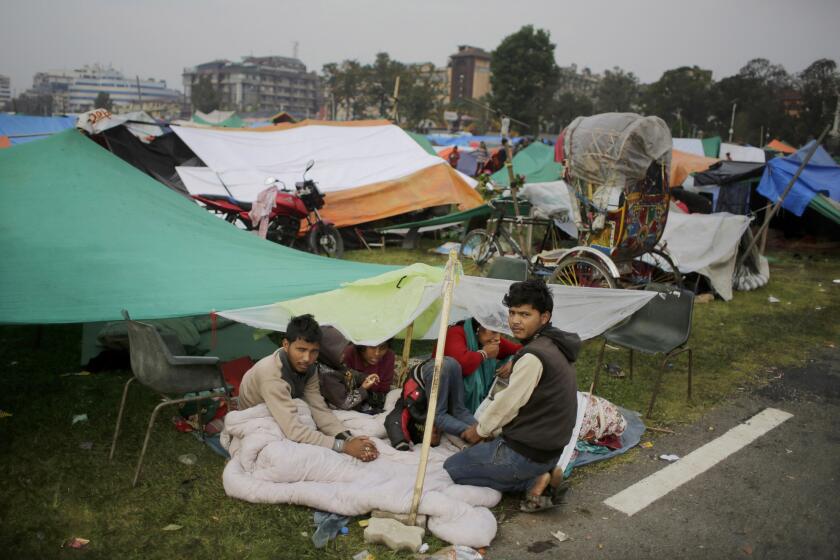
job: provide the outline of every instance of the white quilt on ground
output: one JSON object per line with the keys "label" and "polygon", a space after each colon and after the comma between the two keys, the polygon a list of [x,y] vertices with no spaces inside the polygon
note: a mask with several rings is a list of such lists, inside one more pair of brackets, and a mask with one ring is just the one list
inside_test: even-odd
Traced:
{"label": "white quilt on ground", "polygon": [[[232,455],[223,472],[224,489],[229,496],[255,503],[283,503],[303,505],[348,516],[367,514],[374,509],[407,513],[410,507],[419,459],[419,445],[413,453],[393,450],[384,436],[384,414],[373,417],[354,412],[336,411],[337,415],[353,433],[374,436],[381,456],[376,461],[366,463],[321,447],[293,442],[286,439],[264,404],[242,411],[233,411],[226,416],[222,442]],[[447,442],[431,450],[419,513],[428,515],[428,529],[442,540],[476,548],[489,545],[497,531],[496,521],[489,508],[499,503],[502,494],[489,488],[455,485],[443,467],[443,461],[458,449]],[[300,419],[314,428],[308,407],[301,401],[297,401]],[[387,402],[392,406],[400,391],[393,390]]]}

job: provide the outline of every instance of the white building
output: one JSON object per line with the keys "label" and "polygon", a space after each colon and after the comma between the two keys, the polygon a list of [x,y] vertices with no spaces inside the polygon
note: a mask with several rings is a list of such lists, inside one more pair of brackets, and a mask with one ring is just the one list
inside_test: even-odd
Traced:
{"label": "white building", "polygon": [[10,78],[4,75],[0,75],[0,110],[7,102],[11,101],[11,95]]}
{"label": "white building", "polygon": [[86,66],[80,69],[43,72],[35,74],[33,81],[33,91],[53,95],[55,109],[64,112],[82,112],[94,108],[94,102],[100,93],[108,93],[115,110],[132,104],[151,103],[179,103],[183,97],[180,92],[168,88],[165,80],[127,78],[120,72],[110,67],[98,65]]}

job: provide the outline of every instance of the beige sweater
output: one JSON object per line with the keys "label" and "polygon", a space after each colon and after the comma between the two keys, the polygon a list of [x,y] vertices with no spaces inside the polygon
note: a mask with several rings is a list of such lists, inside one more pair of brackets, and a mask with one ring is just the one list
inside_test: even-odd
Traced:
{"label": "beige sweater", "polygon": [[527,353],[516,362],[509,378],[509,386],[492,397],[490,403],[481,415],[477,428],[478,436],[487,437],[498,434],[503,427],[514,419],[521,408],[528,402],[542,375],[542,363],[535,355]]}
{"label": "beige sweater", "polygon": [[300,422],[297,413],[297,407],[291,395],[291,387],[281,376],[281,363],[278,350],[255,364],[245,375],[240,386],[239,397],[240,408],[245,409],[264,403],[282,430],[286,437],[293,441],[331,448],[335,440],[333,436],[347,430],[329,409],[320,391],[318,375],[313,375],[306,384],[302,398],[310,408],[313,419],[319,431],[313,430]]}

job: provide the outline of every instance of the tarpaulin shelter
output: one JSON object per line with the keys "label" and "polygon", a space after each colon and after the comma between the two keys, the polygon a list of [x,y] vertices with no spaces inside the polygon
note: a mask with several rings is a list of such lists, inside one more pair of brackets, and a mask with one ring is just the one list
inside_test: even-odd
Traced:
{"label": "tarpaulin shelter", "polygon": [[715,137],[703,138],[702,141],[704,153],[705,157],[717,158],[719,157],[720,149],[722,141],[719,136],[713,136]]}
{"label": "tarpaulin shelter", "polygon": [[13,115],[0,113],[0,148],[21,144],[45,138],[74,126],[76,121],[75,117],[69,116],[41,116]]}
{"label": "tarpaulin shelter", "polygon": [[[782,203],[782,208],[788,210],[797,216],[802,216],[806,208],[817,195],[824,195],[831,201],[840,202],[840,167],[821,146],[817,146],[811,159],[798,178]],[[758,192],[773,202],[779,199],[815,141],[814,139],[790,156],[771,159],[767,164],[758,187]]]}
{"label": "tarpaulin shelter", "polygon": [[439,157],[428,153],[403,130],[387,121],[354,121],[349,122],[305,121],[299,123],[244,130],[174,126],[174,131],[208,167],[178,167],[178,173],[191,194],[220,194],[251,202],[262,189],[266,177],[274,177],[290,188],[301,180],[308,160],[316,162],[308,175],[326,195],[326,205],[320,212],[325,219],[340,227],[364,223],[434,206],[456,204],[462,209],[472,208],[484,202],[474,189],[475,181],[453,169]]}
{"label": "tarpaulin shelter", "polygon": [[[457,166],[457,170],[465,175],[472,176],[474,175],[477,167],[477,160],[474,152],[468,149],[459,149],[459,158]],[[450,154],[454,151],[455,147],[447,147],[436,153],[448,163]]]}
{"label": "tarpaulin shelter", "polygon": [[765,164],[761,163],[741,162],[721,160],[714,163],[704,170],[694,174],[694,186],[715,185],[725,185],[737,182],[760,178],[764,170]]}
{"label": "tarpaulin shelter", "polygon": [[437,153],[434,148],[430,141],[424,135],[409,131],[404,131],[424,149],[428,154],[432,155],[436,155]]}
{"label": "tarpaulin shelter", "polygon": [[215,110],[210,113],[204,113],[200,111],[196,111],[192,117],[192,122],[200,125],[229,128],[241,128],[246,126],[246,122],[232,111],[221,111]]}
{"label": "tarpaulin shelter", "polygon": [[760,163],[764,163],[767,159],[764,151],[760,148],[727,143],[722,143],[720,146],[719,158],[723,160]]}
{"label": "tarpaulin shelter", "polygon": [[701,157],[706,156],[702,140],[695,138],[672,138],[673,149],[685,153]]}
{"label": "tarpaulin shelter", "polygon": [[95,109],[77,116],[76,127],[92,135],[98,134],[119,126],[123,126],[141,141],[146,143],[150,142],[155,138],[169,132],[169,128],[161,124],[144,111],[125,113],[116,115],[105,109]]}
{"label": "tarpaulin shelter", "polygon": [[[482,135],[460,134],[455,135],[449,134],[430,134],[425,136],[435,145],[440,146],[470,146],[477,147],[482,141],[489,145],[500,145],[502,141],[502,136],[498,135]],[[509,139],[511,144],[515,145],[523,140],[523,137],[515,137]]]}
{"label": "tarpaulin shelter", "polygon": [[[526,182],[538,182],[538,183],[555,181],[561,178],[563,174],[563,166],[555,161],[554,148],[540,142],[533,142],[518,153],[513,158],[513,170],[515,174],[524,176]],[[493,183],[504,186],[510,186],[507,168],[503,168],[492,175]]]}
{"label": "tarpaulin shelter", "polygon": [[[222,316],[254,327],[275,330],[282,329],[293,315],[311,312],[321,324],[334,326],[353,342],[364,345],[375,345],[396,336],[401,338],[407,325],[414,323],[413,339],[434,339],[438,336],[443,274],[441,270],[420,264],[416,264],[346,285],[340,289],[308,297],[284,301],[270,305],[220,312]],[[579,334],[582,339],[592,338],[631,315],[654,296],[654,292],[549,285],[554,297],[552,322],[556,327]],[[450,323],[474,316],[484,327],[511,335],[507,321],[508,311],[501,302],[512,281],[462,275],[457,283],[453,294]]]}
{"label": "tarpaulin shelter", "polygon": [[148,142],[144,142],[132,131],[128,127],[122,125],[113,127],[93,136],[94,139],[120,158],[182,195],[190,197],[176,170],[177,166],[195,166],[204,165],[201,161],[183,142],[177,135],[171,132],[154,138]]}
{"label": "tarpaulin shelter", "polygon": [[707,170],[711,166],[717,163],[717,159],[684,152],[675,148],[672,151],[670,181],[670,186],[673,187],[682,185],[688,177],[694,173]]}
{"label": "tarpaulin shelter", "polygon": [[777,139],[774,139],[765,146],[764,149],[781,153],[789,155],[795,153],[797,149]]}
{"label": "tarpaulin shelter", "polygon": [[0,185],[4,200],[0,213],[0,236],[5,258],[0,276],[0,323],[72,323],[120,319],[120,309],[126,309],[137,319],[178,317],[264,304],[334,289],[343,283],[379,274],[393,267],[328,259],[290,249],[231,226],[185,198],[171,191],[104,149],[76,130],[67,130],[42,141],[0,150]]}

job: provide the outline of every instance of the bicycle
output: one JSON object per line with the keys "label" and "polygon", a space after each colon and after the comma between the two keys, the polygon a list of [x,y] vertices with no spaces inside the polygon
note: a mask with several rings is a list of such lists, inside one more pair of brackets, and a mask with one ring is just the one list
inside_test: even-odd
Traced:
{"label": "bicycle", "polygon": [[[510,215],[510,210],[514,205],[512,200],[498,199],[487,202],[493,209],[486,229],[481,228],[473,229],[466,233],[459,249],[459,257],[463,262],[470,261],[482,272],[491,259],[496,256],[513,255],[527,262],[529,276],[547,276],[552,272],[538,260],[532,260],[524,250],[514,234],[504,226],[508,224],[520,230],[526,226],[546,227],[540,244],[541,250],[549,246],[555,247],[560,243],[559,231],[554,220],[516,215]],[[527,202],[518,201],[519,210],[531,208]],[[565,215],[558,219],[567,219]]]}

